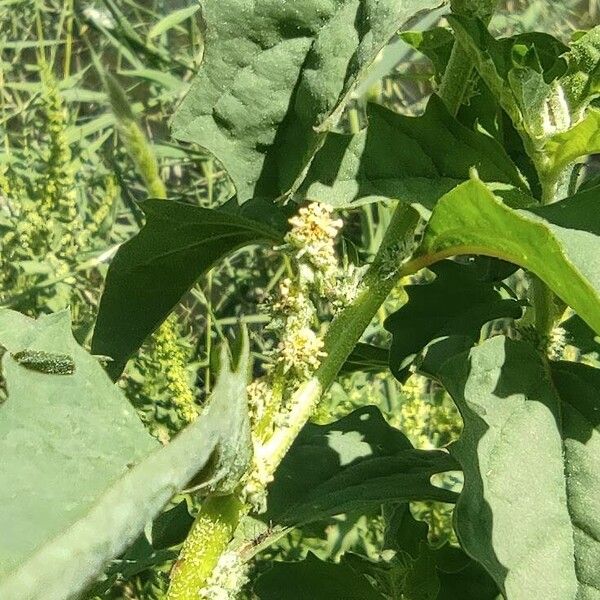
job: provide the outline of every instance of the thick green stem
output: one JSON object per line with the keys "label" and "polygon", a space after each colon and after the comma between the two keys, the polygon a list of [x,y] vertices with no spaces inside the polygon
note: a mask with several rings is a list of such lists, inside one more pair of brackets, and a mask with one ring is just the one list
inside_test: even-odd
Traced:
{"label": "thick green stem", "polygon": [[[286,425],[278,429],[267,443],[263,446],[257,459],[268,473],[274,473],[300,431],[315,409],[323,393],[332,383],[352,350],[390,292],[402,277],[414,273],[427,264],[420,260],[413,260],[400,267],[400,261],[419,220],[418,214],[412,207],[399,203],[390,222],[380,248],[372,264],[364,277],[357,298],[334,319],[327,331],[324,349],[327,355],[313,377],[302,385],[294,394],[291,403],[292,409],[288,417]],[[185,542],[182,558],[188,557],[188,562],[193,565],[194,575],[183,569],[185,562],[174,571],[166,600],[197,600],[199,591],[205,586],[220,557],[227,550],[238,520],[249,510],[247,506],[242,505],[236,515],[229,510],[221,497],[208,500],[211,508],[209,512],[203,508],[190,534],[197,542]],[[446,105],[455,107],[451,112],[455,115],[462,102],[468,76],[456,57],[448,67],[445,78],[448,82],[439,93]],[[213,535],[207,535],[211,518],[219,526]],[[225,528],[220,523],[227,523]]]}
{"label": "thick green stem", "polygon": [[406,248],[407,238],[412,235],[419,219],[417,212],[409,206],[400,203],[395,211],[379,250],[373,262],[364,277],[358,296],[329,326],[325,339],[324,351],[328,354],[313,377],[299,388],[294,394],[290,402],[292,409],[286,425],[278,429],[262,449],[261,456],[269,473],[273,473],[287,452],[300,431],[316,407],[322,394],[332,383],[352,350],[390,292],[404,273],[399,264],[399,248]]}
{"label": "thick green stem", "polygon": [[[325,389],[332,383],[341,367],[364,331],[391,290],[405,273],[400,267],[400,253],[412,235],[419,219],[417,212],[409,206],[400,203],[396,209],[376,257],[364,277],[358,297],[331,324],[325,339],[325,350],[327,354],[316,374],[295,392],[290,403],[292,407],[285,426],[278,429],[267,443],[263,446],[259,457],[268,473],[274,472],[298,434],[312,413]],[[199,590],[205,586],[220,557],[226,550],[239,520],[249,509],[236,497],[231,496],[224,498],[216,497],[210,498],[205,502],[185,543],[176,567],[173,572],[167,600],[197,600]]]}
{"label": "thick green stem", "polygon": [[[531,279],[532,300],[534,309],[534,323],[536,331],[542,340],[547,340],[553,328],[557,318],[556,309],[555,298],[553,293],[547,285],[536,276],[532,274]],[[572,171],[572,166],[562,172],[557,176],[548,177],[541,174],[540,178],[542,186],[542,204],[546,205],[555,202],[568,195]]]}
{"label": "thick green stem", "polygon": [[[474,66],[472,60],[459,43],[455,42],[453,46],[448,64],[443,76],[438,93],[444,102],[450,114],[456,116],[463,101],[468,88],[470,77]],[[488,22],[497,4],[497,0],[452,0],[451,5],[454,13],[471,17],[477,17]]]}
{"label": "thick green stem", "polygon": [[171,576],[171,582],[167,596],[167,600],[197,600],[199,596],[198,592],[205,585],[220,557],[227,547],[240,520],[247,512],[247,506],[235,495],[221,497],[211,497],[204,502],[198,515],[185,541],[177,561],[174,566]]}

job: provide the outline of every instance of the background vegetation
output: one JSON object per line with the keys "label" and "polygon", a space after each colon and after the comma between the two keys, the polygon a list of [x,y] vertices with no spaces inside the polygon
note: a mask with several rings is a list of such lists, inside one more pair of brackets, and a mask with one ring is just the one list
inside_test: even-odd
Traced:
{"label": "background vegetation", "polygon": [[[191,204],[212,207],[225,203],[233,189],[219,165],[198,147],[174,143],[169,136],[168,120],[192,79],[202,54],[202,33],[195,5],[168,1],[105,0],[101,2],[0,0],[0,305],[35,316],[71,307],[78,341],[88,345],[107,266],[119,245],[137,232],[143,218],[135,202],[148,196],[182,200]],[[269,360],[275,339],[262,305],[290,268],[285,259],[262,247],[239,252],[207,275],[129,365],[120,383],[152,434],[164,444],[193,416],[214,383],[220,341],[231,338],[234,325],[240,320],[248,325],[257,374]],[[441,390],[413,375],[403,387],[391,375],[360,372],[341,377],[331,390],[316,419],[324,423],[343,416],[359,405],[374,404],[420,448],[442,447],[459,435],[461,424],[456,409]],[[343,123],[349,129],[361,127],[365,99],[373,97],[403,113],[419,114],[435,80],[432,64],[399,38],[386,49]],[[89,592],[89,598],[160,598],[176,552],[172,550],[184,538],[194,506],[174,503],[180,536],[158,553],[141,539],[119,563],[105,581]],[[382,534],[377,515],[354,517],[350,515],[316,525],[310,536],[296,532],[265,552],[257,568],[278,557],[299,558],[311,550],[321,557],[336,557],[349,548],[369,557]],[[509,34],[536,29],[564,37],[597,23],[600,4],[595,0],[549,2],[508,0],[491,25],[497,32]],[[363,264],[376,252],[390,215],[388,207],[377,203],[348,211],[341,248],[347,261]],[[415,516],[430,523],[430,542],[440,544],[452,538],[448,505],[425,503],[413,506]],[[368,331],[373,341],[386,341],[382,323],[397,305],[392,296]],[[444,21],[442,11],[414,23],[416,30]]]}

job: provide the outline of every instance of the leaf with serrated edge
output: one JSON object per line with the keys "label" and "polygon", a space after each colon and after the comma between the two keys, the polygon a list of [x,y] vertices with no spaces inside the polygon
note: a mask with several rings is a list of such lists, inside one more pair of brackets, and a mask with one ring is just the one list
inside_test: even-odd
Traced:
{"label": "leaf with serrated edge", "polygon": [[406,286],[410,301],[386,319],[384,326],[393,336],[389,354],[390,368],[395,377],[404,382],[410,375],[409,367],[420,352],[433,341],[442,337],[453,336],[460,336],[473,342],[479,339],[482,326],[489,322],[501,318],[519,318],[522,314],[522,307],[514,300],[504,298],[491,282],[478,280],[478,272],[475,265],[463,265],[450,261],[443,261],[430,268],[437,275],[434,281],[427,284]]}
{"label": "leaf with serrated edge", "polygon": [[424,237],[413,264],[426,266],[446,257],[465,254],[479,254],[497,257],[521,266],[533,272],[549,286],[555,294],[572,307],[596,332],[600,333],[600,220],[597,189],[586,191],[560,202],[549,205],[516,210],[508,207],[476,178],[457,187],[439,201],[426,228]]}
{"label": "leaf with serrated edge", "polygon": [[456,528],[462,545],[468,553],[483,564],[510,600],[530,600],[534,598],[565,600],[596,598],[600,591],[600,500],[595,492],[600,485],[599,371],[583,365],[560,363],[549,368],[534,348],[527,343],[498,336],[471,350],[440,361],[432,374],[442,382],[460,409],[464,422],[463,435],[450,451],[461,462],[465,476],[464,487],[455,511]]}
{"label": "leaf with serrated edge", "polygon": [[282,243],[285,213],[270,203],[257,200],[235,209],[228,204],[218,211],[171,201],[147,200],[140,204],[147,218],[146,224],[136,236],[121,246],[110,266],[101,300],[92,343],[92,353],[112,357],[106,369],[114,379],[120,375],[129,356],[139,348],[148,335],[158,327],[198,278],[223,257],[245,245],[262,242]]}
{"label": "leaf with serrated edge", "polygon": [[424,115],[417,117],[400,115],[377,104],[370,104],[368,108],[368,127],[352,137],[332,133],[316,156],[299,191],[301,195],[339,207],[344,207],[392,198],[412,204],[424,214],[428,214],[440,197],[460,182],[468,179],[470,168],[476,167],[484,180],[508,184],[518,187],[524,185],[516,168],[501,146],[487,135],[468,129],[451,117],[438,96],[431,96]]}
{"label": "leaf with serrated edge", "polygon": [[200,144],[214,154],[223,164],[235,184],[240,203],[256,196],[278,196],[294,187],[340,113],[355,86],[381,50],[403,25],[417,13],[434,8],[441,3],[437,0],[267,0],[252,4],[241,0],[205,0],[201,7],[206,26],[205,47],[203,62],[188,94],[176,113],[173,122],[173,133],[176,138]]}
{"label": "leaf with serrated edge", "polygon": [[452,502],[456,496],[453,492],[433,486],[430,482],[432,474],[456,469],[456,464],[446,452],[416,450],[400,431],[389,426],[376,407],[363,407],[334,423],[322,426],[310,424],[305,427],[276,473],[275,480],[269,489],[268,508],[265,518],[277,523],[297,525],[350,511],[367,509],[385,502],[424,499]]}

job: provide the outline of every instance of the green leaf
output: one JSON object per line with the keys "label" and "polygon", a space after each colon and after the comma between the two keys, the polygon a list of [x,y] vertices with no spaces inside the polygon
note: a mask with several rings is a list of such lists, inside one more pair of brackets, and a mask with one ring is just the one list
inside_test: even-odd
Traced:
{"label": "green leaf", "polygon": [[600,335],[596,334],[578,315],[573,315],[559,326],[566,331],[566,343],[574,346],[580,350],[583,355],[590,355],[596,359],[600,358]]}
{"label": "green leaf", "polygon": [[474,179],[457,187],[438,202],[427,227],[414,264],[427,265],[446,257],[465,254],[478,254],[497,257],[530,270],[546,283],[556,295],[573,308],[596,332],[600,332],[600,255],[598,251],[600,240],[600,212],[598,208],[598,191],[593,189],[554,204],[514,210],[505,205],[478,180]]}
{"label": "green leaf", "polygon": [[426,499],[453,502],[455,493],[435,487],[429,481],[433,474],[455,469],[456,465],[446,452],[415,450],[401,432],[389,426],[377,408],[364,406],[337,422],[323,426],[308,424],[298,437],[276,473],[275,480],[269,489],[268,508],[265,518],[279,523],[296,525],[351,511],[362,510],[387,502]]}
{"label": "green leaf", "polygon": [[241,203],[257,196],[275,197],[285,193],[294,187],[339,116],[352,92],[380,51],[404,24],[417,13],[438,6],[439,0],[296,0],[292,2],[269,0],[251,6],[241,0],[205,0],[202,11],[206,26],[204,61],[187,96],[176,112],[173,122],[173,133],[176,138],[197,143],[205,147],[221,161],[234,182]]}
{"label": "green leaf", "polygon": [[[3,463],[0,480],[0,598],[34,600],[63,600],[77,595],[103,570],[109,560],[119,555],[137,539],[147,523],[156,517],[168,500],[186,484],[207,462],[220,438],[229,430],[229,416],[221,411],[207,409],[196,422],[183,431],[165,447],[160,447],[145,431],[127,400],[111,382],[96,359],[79,347],[71,336],[68,313],[60,313],[43,317],[35,321],[9,310],[0,312],[0,343],[8,350],[3,357],[3,374],[9,398],[0,406],[0,448]],[[65,376],[29,371],[10,356],[26,346],[52,353],[69,353],[76,366],[74,373]],[[246,368],[233,372],[225,361],[214,392],[220,396],[219,404],[235,404],[246,381]]]}
{"label": "green leaf", "polygon": [[389,354],[390,368],[393,374],[401,381],[405,381],[410,374],[409,368],[417,356],[430,344],[441,338],[456,336],[467,341],[467,346],[479,340],[481,328],[490,321],[501,318],[521,318],[522,310],[518,302],[503,298],[490,282],[482,281],[478,278],[478,271],[474,265],[463,265],[450,261],[443,261],[431,268],[436,277],[432,283],[408,286],[409,302],[386,319],[384,326],[393,336]]}
{"label": "green leaf", "polygon": [[[572,43],[570,49],[548,34],[528,33],[497,40],[491,36],[481,21],[475,21],[454,15],[449,18],[457,39],[474,61],[479,72],[515,125],[528,138],[530,154],[540,154],[535,158],[539,168],[549,176],[554,176],[566,165],[584,155],[596,152],[598,119],[595,110],[585,117],[590,101],[600,93],[600,27],[596,27]],[[585,142],[591,143],[586,153]]]}
{"label": "green leaf", "polygon": [[295,563],[285,562],[276,562],[273,567],[258,578],[253,590],[260,600],[328,600],[339,599],[348,600],[384,600],[384,596],[375,591],[365,576],[358,573],[352,568],[345,564],[336,564],[323,562],[310,553],[304,561]]}
{"label": "green leaf", "polygon": [[147,200],[140,204],[147,218],[146,224],[137,235],[122,246],[114,258],[109,269],[100,305],[92,343],[92,353],[112,357],[106,369],[114,379],[120,375],[130,355],[138,349],[149,334],[157,328],[200,276],[226,255],[246,245],[261,242],[282,243],[285,215],[270,203],[258,200],[250,203],[241,209],[233,202],[218,210],[207,209],[171,201]]}
{"label": "green leaf", "polygon": [[556,175],[563,169],[574,162],[587,157],[592,154],[600,152],[600,110],[596,108],[590,108],[584,119],[578,124],[567,131],[555,134],[548,139],[544,148],[548,162],[546,168],[551,175]]}
{"label": "green leaf", "polygon": [[[129,403],[108,379],[97,361],[78,346],[71,335],[68,312],[45,316],[35,321],[12,311],[0,310],[0,343],[8,350],[3,359],[3,377],[7,384],[8,400],[0,406],[0,444],[3,466],[0,472],[0,523],[3,533],[0,539],[0,590],[8,577],[33,559],[37,550],[44,547],[88,512],[101,493],[159,445],[145,430]],[[62,376],[28,370],[9,354],[18,353],[29,346],[50,353],[68,353],[76,367],[73,374]],[[1,593],[1,597],[16,597]]]}
{"label": "green leaf", "polygon": [[466,552],[484,565],[510,600],[592,598],[600,593],[600,496],[596,493],[600,486],[600,402],[598,397],[600,371],[579,364],[561,363],[549,367],[535,349],[527,343],[498,336],[469,351],[455,355],[439,363],[434,374],[446,388],[460,409],[464,422],[463,435],[450,451],[462,464],[465,477],[464,487],[455,510],[455,524],[460,541]]}
{"label": "green leaf", "polygon": [[392,198],[413,204],[425,213],[432,209],[439,197],[469,176],[469,170],[475,166],[484,180],[509,184],[520,187],[523,183],[514,165],[499,144],[483,133],[472,131],[452,118],[439,98],[432,95],[424,114],[419,117],[409,117],[398,114],[374,103],[368,106],[369,127],[352,137],[332,133],[314,160],[300,191],[301,195],[340,207]]}
{"label": "green leaf", "polygon": [[413,557],[400,551],[389,563],[379,561],[375,562],[354,554],[345,554],[342,559],[342,564],[348,564],[357,572],[368,576],[370,580],[377,582],[377,589],[382,591],[386,598],[400,598],[410,600],[436,600],[440,589],[440,584],[437,576],[434,552],[424,542],[419,547],[419,553]]}
{"label": "green leaf", "polygon": [[181,544],[185,539],[195,519],[189,513],[187,500],[183,500],[175,506],[160,514],[154,522],[152,528],[152,547],[155,549],[166,549]]}
{"label": "green leaf", "polygon": [[[464,553],[462,549],[447,544],[441,547],[433,548],[427,542],[427,525],[414,519],[407,503],[397,507],[389,522],[384,548],[388,551],[393,549],[393,555],[384,561],[375,562],[353,554],[345,554],[342,559],[343,563],[348,564],[356,571],[368,576],[372,581],[377,582],[377,589],[383,591],[387,598],[401,598],[409,600],[495,600],[500,597],[497,586],[484,569]],[[388,556],[384,551],[383,556]]]}
{"label": "green leaf", "polygon": [[188,7],[173,11],[158,21],[150,30],[148,34],[148,38],[151,39],[159,36],[170,29],[176,26],[180,23],[191,17],[200,9],[200,5],[193,5]]}
{"label": "green leaf", "polygon": [[470,561],[466,567],[460,571],[447,573],[443,572],[438,572],[438,576],[440,580],[440,592],[436,600],[503,600],[494,581],[486,572],[483,567],[474,561]]}
{"label": "green leaf", "polygon": [[441,27],[434,27],[425,31],[412,31],[401,33],[400,36],[404,41],[430,59],[433,66],[436,79],[439,81],[445,70],[448,63],[454,42],[454,36],[447,28]]}
{"label": "green leaf", "polygon": [[[215,420],[226,425],[220,431],[214,454],[210,462],[201,473],[199,482],[193,482],[193,490],[201,490],[211,495],[231,495],[239,485],[240,481],[252,462],[253,445],[246,388],[248,383],[249,351],[249,342],[247,330],[243,329],[241,336],[241,343],[239,351],[238,376],[234,379],[221,379],[217,381],[212,394],[202,414],[206,418]],[[229,368],[228,348],[224,346],[221,351],[220,362],[220,372]]]}

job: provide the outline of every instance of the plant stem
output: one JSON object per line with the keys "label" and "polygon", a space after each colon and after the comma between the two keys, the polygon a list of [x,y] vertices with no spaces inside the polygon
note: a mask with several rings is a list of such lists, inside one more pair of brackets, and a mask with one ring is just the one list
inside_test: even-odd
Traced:
{"label": "plant stem", "polygon": [[319,402],[321,395],[333,382],[352,350],[386,298],[403,274],[398,256],[398,242],[402,246],[407,236],[411,236],[419,220],[418,214],[409,206],[399,203],[393,215],[377,255],[363,279],[360,292],[355,300],[332,322],[327,331],[324,342],[324,350],[328,354],[312,379],[303,384],[293,395],[291,401],[292,411],[289,416],[287,425],[276,430],[269,441],[262,449],[262,456],[268,472],[273,473],[276,469]]}
{"label": "plant stem", "polygon": [[[456,40],[453,45],[449,61],[441,82],[438,93],[444,102],[450,114],[456,116],[462,103],[468,87],[474,64],[468,54]],[[497,4],[497,0],[452,0],[451,5],[454,13],[472,17],[478,17],[488,24]]]}
{"label": "plant stem", "polygon": [[[400,266],[408,238],[412,236],[419,221],[418,213],[411,207],[399,202],[393,214],[379,249],[361,284],[361,289],[356,299],[333,320],[326,333],[324,349],[327,355],[313,377],[302,385],[293,395],[291,402],[292,409],[285,426],[277,430],[263,447],[259,456],[268,472],[273,474],[316,407],[323,393],[332,383],[354,347],[386,298],[401,278],[417,271],[424,265],[417,259]],[[195,577],[180,568],[174,570],[166,600],[197,600],[199,591],[203,588],[218,562],[219,557],[225,552],[234,533],[237,523],[233,521],[227,503],[223,503],[223,512],[219,511],[223,498],[208,499],[210,511],[202,509],[189,535],[197,539],[200,531],[204,537],[202,546],[197,548],[198,556],[192,554],[197,544],[184,542],[184,550],[189,562],[194,565]],[[460,106],[466,87],[463,65],[455,58],[448,67],[445,76],[449,83],[439,92],[445,103],[455,105],[454,115]],[[214,519],[216,524],[227,523],[227,529],[217,526],[214,535],[206,535],[210,529],[205,519]],[[247,513],[250,507],[242,505],[237,514],[238,520]],[[462,92],[459,98],[459,88],[462,80]],[[224,532],[230,531],[229,538]]]}
{"label": "plant stem", "polygon": [[168,600],[197,600],[199,590],[203,587],[210,576],[221,555],[229,543],[240,520],[247,512],[247,506],[235,495],[211,497],[205,500],[197,517],[185,541],[177,561],[174,566],[171,576],[171,582],[167,596]]}
{"label": "plant stem", "polygon": [[[542,340],[547,340],[549,335],[553,328],[557,317],[556,311],[554,294],[546,284],[536,276],[532,274],[531,278],[532,292],[532,299],[534,310],[534,324],[537,332]],[[547,205],[557,201],[568,194],[572,170],[571,166],[557,176],[552,177],[540,175],[540,179],[542,187],[542,204]]]}
{"label": "plant stem", "polygon": [[456,41],[452,48],[448,65],[439,88],[438,93],[443,100],[449,113],[453,116],[457,115],[468,87],[470,76],[473,68],[473,64],[470,58],[463,48]]}
{"label": "plant stem", "polygon": [[[260,456],[267,472],[273,474],[317,405],[323,393],[331,384],[362,334],[392,289],[406,272],[400,268],[401,249],[405,247],[404,240],[412,236],[419,219],[418,213],[411,207],[400,203],[395,210],[377,255],[363,279],[359,295],[330,325],[325,338],[325,349],[327,355],[313,377],[302,385],[293,395],[290,403],[292,407],[285,426],[278,429],[262,448]],[[238,521],[250,509],[234,496],[224,498],[215,497],[206,500],[189,535],[182,550],[179,566],[173,572],[167,600],[197,600],[199,591],[205,584],[216,565],[221,554],[226,551]],[[240,507],[232,510],[231,505]]]}

